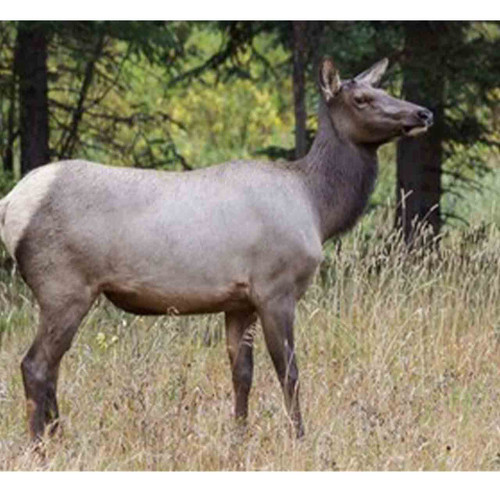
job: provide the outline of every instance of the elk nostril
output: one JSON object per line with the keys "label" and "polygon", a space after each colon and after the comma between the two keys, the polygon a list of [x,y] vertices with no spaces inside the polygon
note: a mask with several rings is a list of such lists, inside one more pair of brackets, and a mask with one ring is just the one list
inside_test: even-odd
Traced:
{"label": "elk nostril", "polygon": [[433,118],[433,116],[432,112],[426,109],[421,109],[417,111],[417,115],[422,121],[427,122],[432,122]]}

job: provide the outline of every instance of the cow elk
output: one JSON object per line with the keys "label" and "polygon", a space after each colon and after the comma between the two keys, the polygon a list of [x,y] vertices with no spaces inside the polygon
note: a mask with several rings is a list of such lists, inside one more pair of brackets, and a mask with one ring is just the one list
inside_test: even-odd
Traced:
{"label": "cow elk", "polygon": [[62,161],[41,167],[28,174],[0,203],[0,236],[39,305],[40,315],[37,335],[21,365],[26,398],[29,429],[33,440],[39,440],[47,426],[54,429],[59,418],[56,392],[60,362],[88,310],[100,294],[125,311],[141,315],[224,313],[227,343],[235,395],[235,415],[241,422],[246,420],[253,372],[252,337],[248,332],[259,317],[266,343],[283,390],[286,407],[297,436],[304,434],[299,401],[298,378],[293,331],[295,309],[322,259],[322,245],[328,239],[351,228],[365,208],[377,175],[377,150],[382,144],[399,137],[421,134],[432,124],[433,116],[430,110],[390,96],[377,87],[389,63],[386,58],[351,80],[341,80],[332,59],[324,59],[319,69],[319,129],[308,155],[293,162],[235,161],[189,172],[165,172],[105,166],[78,160]]}

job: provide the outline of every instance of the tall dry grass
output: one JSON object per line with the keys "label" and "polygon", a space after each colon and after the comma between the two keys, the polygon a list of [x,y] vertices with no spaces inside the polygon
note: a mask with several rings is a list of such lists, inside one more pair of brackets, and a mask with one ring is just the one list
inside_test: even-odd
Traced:
{"label": "tall dry grass", "polygon": [[103,300],[90,313],[62,363],[59,394],[63,436],[46,442],[47,459],[42,463],[27,447],[24,399],[19,364],[34,335],[37,313],[28,291],[16,275],[4,270],[0,282],[0,470],[491,470],[500,469],[500,277],[499,272],[500,234],[496,226],[482,226],[466,231],[452,231],[443,239],[440,250],[421,255],[407,254],[389,234],[367,236],[362,227],[345,239],[340,253],[331,248],[319,274],[297,310],[296,336],[306,437],[298,442],[290,436],[280,389],[260,333],[256,337],[254,386],[251,396],[248,432],[241,434],[232,422],[232,390],[221,316],[138,318],[121,312]]}

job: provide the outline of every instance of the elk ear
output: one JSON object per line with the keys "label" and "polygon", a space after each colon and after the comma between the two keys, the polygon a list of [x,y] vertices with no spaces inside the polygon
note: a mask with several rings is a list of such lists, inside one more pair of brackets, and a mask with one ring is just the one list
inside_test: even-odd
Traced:
{"label": "elk ear", "polygon": [[322,62],[319,72],[319,83],[320,89],[327,103],[334,98],[339,91],[341,86],[341,82],[338,71],[335,66],[333,60],[330,58],[325,58]]}
{"label": "elk ear", "polygon": [[386,71],[389,62],[386,57],[378,62],[368,69],[361,73],[355,77],[355,81],[360,82],[366,83],[374,87],[378,86],[383,76]]}

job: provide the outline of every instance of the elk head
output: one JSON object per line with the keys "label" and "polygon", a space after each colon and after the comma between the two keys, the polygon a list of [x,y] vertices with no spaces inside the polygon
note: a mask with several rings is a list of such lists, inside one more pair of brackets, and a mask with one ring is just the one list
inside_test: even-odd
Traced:
{"label": "elk head", "polygon": [[319,78],[320,89],[328,110],[328,114],[334,127],[341,136],[357,144],[367,144],[380,145],[400,136],[416,136],[426,131],[433,123],[433,113],[425,108],[404,100],[398,99],[377,88],[388,65],[388,59],[384,58],[351,80],[341,80],[337,69],[332,59],[326,57],[321,64]]}

